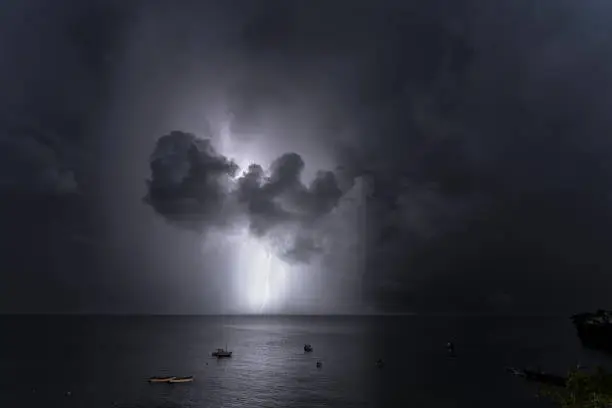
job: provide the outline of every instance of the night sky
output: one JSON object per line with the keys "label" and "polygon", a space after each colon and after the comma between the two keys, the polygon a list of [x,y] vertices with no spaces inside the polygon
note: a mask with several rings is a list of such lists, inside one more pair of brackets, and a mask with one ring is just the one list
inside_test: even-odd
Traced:
{"label": "night sky", "polygon": [[193,1],[7,0],[0,7],[0,281],[0,313],[358,313],[391,312],[566,314],[611,305],[612,263],[612,3],[604,0],[508,1],[459,0],[401,1],[246,1],[200,2]]}

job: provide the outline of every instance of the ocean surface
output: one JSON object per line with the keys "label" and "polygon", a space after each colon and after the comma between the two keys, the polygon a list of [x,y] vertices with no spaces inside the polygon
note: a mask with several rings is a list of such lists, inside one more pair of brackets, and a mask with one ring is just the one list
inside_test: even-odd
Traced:
{"label": "ocean surface", "polygon": [[[535,398],[537,388],[505,372],[505,366],[534,367],[561,374],[577,362],[590,367],[600,364],[610,367],[611,362],[599,353],[582,349],[568,318],[376,316],[362,317],[142,317],[2,316],[0,320],[0,407],[68,407],[91,408],[103,407],[150,408],[207,407],[511,407],[550,407],[551,403]],[[196,376],[191,384],[148,384],[148,377],[157,375]],[[231,359],[217,360],[209,356],[216,347],[226,347],[235,353]],[[444,345],[451,339],[455,344],[456,357],[449,356]],[[311,343],[315,351],[304,354],[304,343]],[[385,367],[379,369],[375,363],[379,357],[385,361]],[[321,369],[316,367],[317,359],[323,362]]]}

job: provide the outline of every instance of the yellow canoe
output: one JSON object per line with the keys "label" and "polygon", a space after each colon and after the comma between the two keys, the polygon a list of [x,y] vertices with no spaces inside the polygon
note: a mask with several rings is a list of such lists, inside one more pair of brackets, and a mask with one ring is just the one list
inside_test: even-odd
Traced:
{"label": "yellow canoe", "polygon": [[170,379],[169,383],[183,383],[192,382],[194,379],[193,375],[188,377],[175,377],[171,379]]}
{"label": "yellow canoe", "polygon": [[152,377],[147,380],[151,383],[169,383],[177,377],[171,376],[167,377]]}

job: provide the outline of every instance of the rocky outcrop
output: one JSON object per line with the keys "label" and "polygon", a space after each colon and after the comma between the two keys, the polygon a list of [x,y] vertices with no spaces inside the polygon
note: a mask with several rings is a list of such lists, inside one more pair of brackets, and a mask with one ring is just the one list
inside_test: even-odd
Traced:
{"label": "rocky outcrop", "polygon": [[612,312],[601,309],[594,313],[583,313],[572,316],[572,320],[577,330],[578,336],[585,347],[605,351],[612,353]]}

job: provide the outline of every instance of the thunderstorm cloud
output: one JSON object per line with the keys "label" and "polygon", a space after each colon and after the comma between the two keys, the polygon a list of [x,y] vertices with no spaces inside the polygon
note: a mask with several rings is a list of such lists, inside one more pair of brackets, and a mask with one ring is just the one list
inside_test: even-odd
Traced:
{"label": "thunderstorm cloud", "polygon": [[148,192],[143,200],[169,222],[179,227],[204,234],[211,228],[229,227],[246,220],[252,234],[258,237],[283,237],[284,242],[277,245],[280,256],[289,261],[298,262],[307,262],[321,250],[312,231],[320,219],[331,212],[338,204],[343,192],[339,187],[335,173],[331,171],[318,171],[313,181],[307,185],[301,180],[305,164],[301,156],[296,153],[285,153],[272,162],[268,170],[257,164],[252,164],[241,172],[238,165],[215,149],[210,138],[200,138],[193,134],[180,131],[173,131],[158,139],[150,159],[151,176],[147,183]]}

